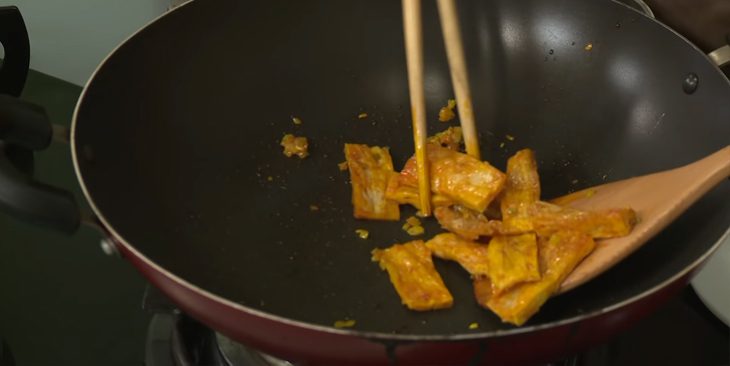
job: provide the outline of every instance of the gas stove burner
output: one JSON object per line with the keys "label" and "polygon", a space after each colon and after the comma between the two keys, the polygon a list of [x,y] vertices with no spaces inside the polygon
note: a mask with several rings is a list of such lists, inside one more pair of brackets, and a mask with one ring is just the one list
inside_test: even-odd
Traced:
{"label": "gas stove burner", "polygon": [[295,366],[295,364],[266,354],[252,349],[233,341],[219,333],[215,333],[215,336],[219,351],[223,356],[226,362],[233,366],[242,365],[271,366]]}
{"label": "gas stove burner", "polygon": [[[180,311],[163,295],[153,287],[148,286],[143,297],[143,308],[153,314],[147,333],[145,366],[295,366],[295,364],[279,359],[237,343],[203,325]],[[0,357],[0,366],[15,366],[12,364],[5,365]],[[0,346],[0,355],[2,355],[2,346]]]}
{"label": "gas stove burner", "polygon": [[[187,316],[183,314],[158,313],[153,316],[148,329],[145,364],[147,366],[296,366],[294,364],[252,349],[233,341],[222,335],[213,331]],[[11,364],[6,365],[0,361],[0,366],[14,366]]]}

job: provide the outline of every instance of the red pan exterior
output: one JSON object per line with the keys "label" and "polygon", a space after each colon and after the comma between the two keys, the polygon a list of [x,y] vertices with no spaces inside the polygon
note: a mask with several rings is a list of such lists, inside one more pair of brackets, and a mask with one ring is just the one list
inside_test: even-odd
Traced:
{"label": "red pan exterior", "polygon": [[370,339],[359,335],[330,332],[281,321],[258,315],[218,299],[175,278],[152,264],[145,258],[119,241],[115,241],[123,255],[149,280],[189,315],[234,340],[273,355],[305,365],[452,365],[531,364],[558,360],[606,340],[629,327],[680,292],[704,262],[696,264],[682,275],[658,288],[648,291],[641,297],[613,310],[576,321],[544,329],[508,336],[447,341],[394,341]]}

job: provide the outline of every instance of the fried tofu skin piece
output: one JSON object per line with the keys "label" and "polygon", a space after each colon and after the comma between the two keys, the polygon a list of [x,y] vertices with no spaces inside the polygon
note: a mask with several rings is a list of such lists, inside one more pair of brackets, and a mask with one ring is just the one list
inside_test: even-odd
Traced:
{"label": "fried tofu skin piece", "polygon": [[458,205],[446,207],[436,207],[434,211],[434,215],[442,228],[458,235],[463,238],[470,240],[475,240],[482,236],[494,236],[492,235],[503,233],[502,222],[494,220],[489,220],[482,214]]}
{"label": "fried tofu skin piece", "polygon": [[392,161],[388,148],[372,147],[361,144],[345,144],[344,150],[351,179],[352,187],[352,200],[355,218],[398,221],[400,217],[400,213],[398,203],[387,199],[385,193],[388,184],[388,180],[394,172]]}
{"label": "fried tofu skin piece", "polygon": [[491,281],[488,276],[477,276],[472,279],[474,294],[476,300],[479,305],[485,308],[488,308],[487,304],[493,296],[493,289]]}
{"label": "fried tofu skin piece", "polygon": [[595,248],[595,243],[590,236],[574,231],[558,231],[548,239],[541,239],[538,245],[539,259],[541,270],[541,280],[520,284],[500,294],[496,294],[488,289],[493,288],[488,279],[478,278],[474,280],[474,290],[476,299],[481,306],[488,308],[498,315],[503,321],[519,326],[523,324],[558,290],[561,283],[580,262],[584,258]]}
{"label": "fried tofu skin piece", "polygon": [[[400,204],[409,204],[420,210],[420,201],[417,187],[409,185],[403,184],[401,175],[397,173],[393,173],[390,177],[386,191],[386,198]],[[452,205],[453,201],[442,195],[438,194],[432,194],[431,198],[432,204],[435,207]]]}
{"label": "fried tofu skin piece", "polygon": [[[505,174],[492,166],[488,163],[477,159],[471,156],[432,144],[427,144],[427,155],[430,169],[431,189],[434,193],[442,195],[456,203],[482,213],[489,204],[501,191],[504,186],[506,178]],[[415,157],[411,157],[406,163],[401,173],[399,184],[408,186],[417,187],[418,182]]]}
{"label": "fried tofu skin piece", "polygon": [[536,236],[532,233],[509,236],[495,236],[490,240],[487,252],[487,262],[488,272],[487,274],[492,282],[494,293],[498,294],[520,283],[535,281],[540,279],[540,274],[538,262],[538,249]]}
{"label": "fried tofu skin piece", "polygon": [[372,260],[378,262],[381,268],[389,273],[390,280],[400,297],[403,304],[412,310],[422,311],[449,308],[453,303],[453,298],[434,266],[431,255],[431,251],[421,239],[403,244],[396,244],[386,249],[375,249],[372,253]]}
{"label": "fried tofu skin piece", "polygon": [[636,212],[629,208],[594,211],[583,211],[539,201],[529,206],[527,214],[532,228],[539,236],[548,236],[558,231],[565,230],[572,230],[584,233],[594,238],[601,239],[625,236],[629,234],[637,222]]}
{"label": "fried tofu skin piece", "polygon": [[466,240],[452,233],[444,233],[435,236],[430,240],[426,242],[426,246],[431,250],[434,255],[442,259],[454,261],[458,263],[473,276],[482,276],[487,274],[487,245]]}
{"label": "fried tofu skin piece", "polygon": [[[503,222],[503,230],[510,233],[535,231],[539,236],[548,236],[560,230],[576,230],[590,235],[594,238],[610,238],[628,235],[636,222],[636,213],[630,209],[619,209],[591,212],[582,211],[540,201],[540,183],[534,153],[528,149],[519,151],[507,161],[507,180],[500,204]],[[581,197],[568,195],[557,200],[558,203],[564,204]],[[586,190],[581,196],[591,195],[591,190]]]}
{"label": "fried tofu skin piece", "polygon": [[500,171],[489,164],[468,155],[443,148],[429,149],[429,157],[431,172],[432,187],[433,191],[442,194],[455,202],[482,213],[503,188],[505,181],[505,175]]}
{"label": "fried tofu skin piece", "polygon": [[536,162],[533,151],[529,149],[524,149],[519,151],[508,160],[506,174],[507,177],[505,187],[500,203],[502,218],[508,226],[516,231],[530,231],[530,223],[526,219],[526,212],[529,206],[540,199],[540,185]]}
{"label": "fried tofu skin piece", "polygon": [[515,155],[508,159],[506,175],[507,177],[504,196],[502,198],[501,203],[503,214],[512,215],[513,211],[508,209],[514,206],[519,207],[539,200],[541,192],[536,160],[533,151],[529,149],[524,149],[517,152]]}

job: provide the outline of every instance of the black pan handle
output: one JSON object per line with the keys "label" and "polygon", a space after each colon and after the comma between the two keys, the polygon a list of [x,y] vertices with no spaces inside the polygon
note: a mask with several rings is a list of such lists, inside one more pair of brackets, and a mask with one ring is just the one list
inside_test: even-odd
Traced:
{"label": "black pan handle", "polygon": [[17,98],[22,92],[29,69],[30,50],[28,36],[22,16],[16,6],[0,7],[0,42],[4,46],[5,54],[0,71],[0,210],[10,215],[31,223],[55,229],[69,234],[75,232],[80,224],[80,211],[74,196],[69,192],[33,180],[33,151],[44,149],[50,144],[53,134],[53,128],[43,108]]}
{"label": "black pan handle", "polygon": [[0,94],[0,140],[8,144],[14,145],[32,150],[42,150],[49,146],[53,136],[53,129],[45,110],[39,106],[19,99],[9,95]]}
{"label": "black pan handle", "polygon": [[29,171],[28,160],[32,168],[32,150],[5,144],[1,144],[0,149],[0,210],[18,219],[37,225],[57,230],[69,234],[75,233],[80,224],[80,212],[74,196],[70,192],[48,185],[34,181]]}
{"label": "black pan handle", "polygon": [[30,52],[30,46],[27,31],[21,14],[17,7],[13,6],[0,7],[0,42],[3,46],[5,55],[0,68],[0,93],[7,94],[14,96],[20,96],[29,70]]}
{"label": "black pan handle", "polygon": [[51,124],[43,108],[11,96],[0,94],[0,210],[16,218],[38,225],[54,229],[69,234],[74,233],[80,225],[80,212],[76,200],[70,192],[37,182],[33,178],[33,151],[43,149],[49,145],[53,135]]}
{"label": "black pan handle", "polygon": [[42,107],[7,95],[0,95],[0,157],[0,210],[16,218],[38,225],[54,229],[69,234],[74,233],[80,225],[80,210],[72,193],[33,180],[33,151],[43,149],[50,144],[52,133],[51,123]]}

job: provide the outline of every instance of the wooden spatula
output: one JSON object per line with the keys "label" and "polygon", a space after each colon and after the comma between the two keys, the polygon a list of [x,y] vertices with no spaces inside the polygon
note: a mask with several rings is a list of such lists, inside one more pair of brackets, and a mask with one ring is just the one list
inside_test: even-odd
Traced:
{"label": "wooden spatula", "polygon": [[605,271],[640,247],[667,226],[701,197],[720,182],[730,176],[730,145],[709,156],[691,164],[675,169],[601,185],[571,194],[568,198],[570,207],[587,210],[595,210],[626,207],[631,207],[636,211],[640,221],[628,236],[617,238],[597,241],[596,249],[578,265],[562,284],[559,293],[568,291],[590,280]]}

